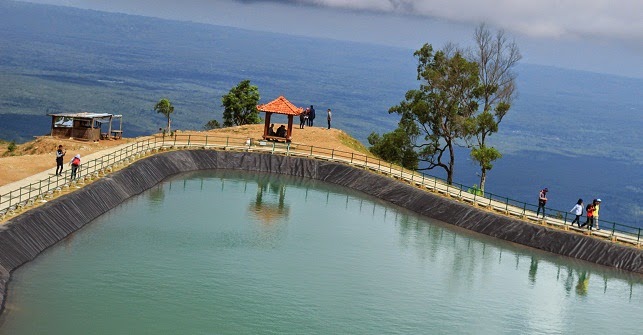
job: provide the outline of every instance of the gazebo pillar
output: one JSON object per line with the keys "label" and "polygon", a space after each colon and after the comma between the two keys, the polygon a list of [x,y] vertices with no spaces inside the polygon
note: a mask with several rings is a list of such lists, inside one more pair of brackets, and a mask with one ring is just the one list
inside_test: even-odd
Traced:
{"label": "gazebo pillar", "polygon": [[266,112],[266,113],[263,138],[265,139],[269,134],[269,129],[271,117],[272,112]]}
{"label": "gazebo pillar", "polygon": [[293,116],[294,115],[288,115],[288,122],[286,139],[289,143],[291,140],[292,136],[292,134]]}

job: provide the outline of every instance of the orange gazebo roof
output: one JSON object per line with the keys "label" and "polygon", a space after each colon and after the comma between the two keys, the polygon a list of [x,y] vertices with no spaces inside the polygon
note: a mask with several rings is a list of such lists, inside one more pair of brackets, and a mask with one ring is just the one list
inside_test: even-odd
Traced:
{"label": "orange gazebo roof", "polygon": [[258,105],[257,108],[260,111],[265,112],[269,112],[279,114],[292,115],[296,116],[301,114],[303,112],[303,108],[297,107],[284,97],[284,96],[280,96],[272,101],[262,105]]}

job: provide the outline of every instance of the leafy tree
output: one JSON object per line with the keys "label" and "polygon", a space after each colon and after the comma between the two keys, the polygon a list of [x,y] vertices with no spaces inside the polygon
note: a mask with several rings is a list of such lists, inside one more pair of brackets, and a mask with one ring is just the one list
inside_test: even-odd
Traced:
{"label": "leafy tree", "polygon": [[154,106],[154,110],[158,113],[160,113],[167,117],[167,126],[166,130],[168,134],[171,133],[170,124],[171,126],[170,116],[174,111],[174,107],[171,103],[169,99],[165,98],[163,98]]}
{"label": "leafy tree", "polygon": [[[429,170],[437,167],[443,169],[447,175],[447,182],[452,183],[453,179],[455,160],[455,146],[468,135],[468,121],[474,114],[478,108],[478,101],[481,93],[479,84],[477,63],[468,61],[460,52],[449,46],[440,51],[434,52],[431,44],[426,44],[413,55],[418,59],[417,78],[420,83],[420,88],[416,90],[411,90],[406,93],[405,100],[398,105],[390,108],[389,113],[398,113],[401,117],[397,131],[399,136],[406,136],[419,161],[425,162],[429,165],[421,170]],[[388,160],[391,156],[381,157]]]}
{"label": "leafy tree", "polygon": [[216,120],[214,119],[209,121],[203,126],[204,130],[209,130],[221,128],[221,126],[219,122]]}
{"label": "leafy tree", "polygon": [[481,169],[480,178],[480,189],[484,191],[487,173],[493,166],[491,163],[502,156],[495,148],[487,146],[486,141],[488,136],[498,131],[498,126],[510,108],[516,89],[515,81],[516,76],[512,69],[522,57],[515,42],[509,40],[502,30],[497,31],[494,36],[484,23],[478,26],[474,33],[475,49],[470,52],[469,60],[478,63],[478,75],[481,85],[481,101],[483,106],[482,113],[477,116],[469,126],[470,134],[475,140],[471,153],[472,159],[479,163]]}
{"label": "leafy tree", "polygon": [[386,157],[386,160],[393,163],[408,169],[418,169],[418,156],[414,149],[410,139],[402,129],[398,128],[392,132],[383,134],[383,137],[373,131],[368,137],[368,141],[371,146],[369,150],[374,154],[382,158]]}
{"label": "leafy tree", "polygon": [[222,126],[226,127],[261,123],[259,112],[256,107],[260,98],[259,92],[257,86],[251,85],[249,80],[243,80],[236,86],[231,89],[228,94],[222,96],[222,107],[224,107],[223,118],[224,122]]}

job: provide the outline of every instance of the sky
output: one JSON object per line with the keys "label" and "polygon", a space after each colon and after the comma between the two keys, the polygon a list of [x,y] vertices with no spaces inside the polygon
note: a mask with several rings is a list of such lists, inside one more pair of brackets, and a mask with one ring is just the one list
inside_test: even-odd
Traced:
{"label": "sky", "polygon": [[635,0],[268,0],[109,0],[30,0],[34,2],[219,25],[313,37],[318,37],[402,47],[414,50],[429,42],[438,48],[450,41],[464,46],[471,45],[473,31],[479,23],[484,22],[494,29],[502,29],[517,41],[523,56],[523,62],[596,72],[643,78],[643,0]]}

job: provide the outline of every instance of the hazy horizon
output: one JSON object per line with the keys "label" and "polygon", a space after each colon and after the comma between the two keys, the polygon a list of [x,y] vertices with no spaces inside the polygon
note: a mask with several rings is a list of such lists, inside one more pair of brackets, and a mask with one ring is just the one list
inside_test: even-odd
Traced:
{"label": "hazy horizon", "polygon": [[[461,0],[446,2],[441,0],[367,1],[282,0],[278,1],[236,0],[207,1],[203,0],[188,0],[178,4],[171,1],[114,1],[106,2],[93,0],[34,0],[29,2],[42,3],[199,23],[241,28],[250,30],[399,47],[416,50],[425,42],[440,47],[449,41],[470,46],[474,27],[484,20],[493,28],[500,27],[516,40],[521,50],[524,63],[639,78],[643,78],[643,68],[639,66],[643,53],[643,3],[628,2],[607,5],[601,0],[587,2],[571,1],[544,1],[536,5],[521,1],[500,5],[501,1],[495,1],[483,6],[474,1]],[[494,7],[499,13],[491,11]]]}

